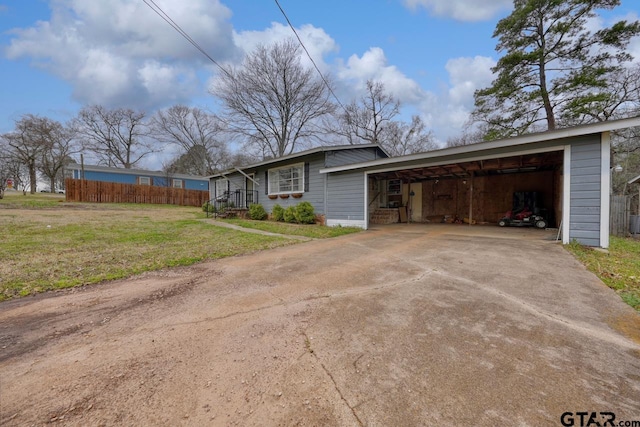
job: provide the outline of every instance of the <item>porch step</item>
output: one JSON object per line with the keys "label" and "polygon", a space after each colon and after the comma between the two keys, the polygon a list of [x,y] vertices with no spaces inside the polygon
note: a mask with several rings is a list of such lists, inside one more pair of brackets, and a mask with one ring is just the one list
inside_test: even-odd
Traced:
{"label": "porch step", "polygon": [[400,220],[399,212],[398,208],[377,208],[373,213],[370,218],[370,224],[387,224],[398,223]]}

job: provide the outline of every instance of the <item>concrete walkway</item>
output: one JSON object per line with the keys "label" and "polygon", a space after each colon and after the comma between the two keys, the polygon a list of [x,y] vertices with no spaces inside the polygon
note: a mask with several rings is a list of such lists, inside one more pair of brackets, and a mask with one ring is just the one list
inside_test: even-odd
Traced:
{"label": "concrete walkway", "polygon": [[216,226],[227,228],[250,233],[271,236],[281,237],[294,240],[307,241],[316,240],[316,239],[304,236],[292,235],[288,235],[270,232],[262,230],[255,229],[244,227],[213,219],[206,219],[202,221],[205,221],[211,223]]}

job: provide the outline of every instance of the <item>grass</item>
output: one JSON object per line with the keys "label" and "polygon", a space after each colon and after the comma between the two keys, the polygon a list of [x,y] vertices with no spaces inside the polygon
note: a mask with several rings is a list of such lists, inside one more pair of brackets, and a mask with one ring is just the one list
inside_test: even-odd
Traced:
{"label": "grass", "polygon": [[15,193],[0,201],[0,222],[3,226],[0,253],[0,301],[19,296],[128,277],[140,273],[169,267],[190,265],[200,261],[242,254],[295,243],[288,239],[242,232],[214,226],[202,220],[204,213],[198,208],[157,205],[129,205],[62,203],[64,196]]}
{"label": "grass", "polygon": [[331,227],[316,225],[311,225],[295,224],[271,221],[262,221],[238,219],[224,219],[222,221],[242,227],[256,229],[269,232],[288,235],[304,236],[311,238],[330,238],[362,231],[362,228],[356,227]]}
{"label": "grass", "polygon": [[25,194],[17,191],[7,190],[3,199],[0,199],[0,208],[22,208],[33,209],[54,208],[59,206],[59,204],[65,200],[65,196],[60,194],[47,193]]}
{"label": "grass", "polygon": [[567,246],[568,250],[576,256],[588,269],[594,273],[608,286],[616,291],[624,301],[635,309],[640,311],[640,240],[629,238],[620,238],[612,236],[608,254],[573,242]]}

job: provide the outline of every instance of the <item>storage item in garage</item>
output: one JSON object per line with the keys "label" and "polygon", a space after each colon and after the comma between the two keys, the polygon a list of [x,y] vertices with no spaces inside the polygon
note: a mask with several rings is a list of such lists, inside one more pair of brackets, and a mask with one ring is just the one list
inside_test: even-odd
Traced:
{"label": "storage item in garage", "polygon": [[538,192],[515,192],[513,195],[513,206],[512,210],[506,212],[503,218],[498,221],[498,225],[502,227],[509,226],[534,226],[542,230],[548,226],[547,220],[540,214],[543,210],[538,204]]}

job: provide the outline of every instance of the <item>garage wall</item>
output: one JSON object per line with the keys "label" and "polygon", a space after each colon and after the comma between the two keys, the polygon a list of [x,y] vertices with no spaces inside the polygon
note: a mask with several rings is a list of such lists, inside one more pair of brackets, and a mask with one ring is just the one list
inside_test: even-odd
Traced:
{"label": "garage wall", "polygon": [[600,246],[601,176],[602,171],[601,162],[601,143],[597,136],[587,141],[571,144],[570,208],[570,219],[569,240],[574,239],[583,244],[591,246]]}
{"label": "garage wall", "polygon": [[364,171],[353,171],[349,172],[327,174],[327,204],[326,221],[329,226],[341,225],[346,226],[355,226],[366,227],[364,215],[364,199],[365,195],[364,180]]}
{"label": "garage wall", "polygon": [[[554,219],[557,209],[559,186],[557,176],[558,172],[550,171],[485,176],[473,178],[473,219],[479,222],[496,223],[506,212],[512,208],[513,193],[519,191],[534,191],[539,193],[541,206],[547,210],[546,215],[550,222],[550,226],[554,226]],[[457,216],[461,219],[469,216],[469,197],[472,180],[450,179],[437,181],[427,181],[423,183],[422,194],[422,218],[431,222],[440,222],[445,215]]]}

